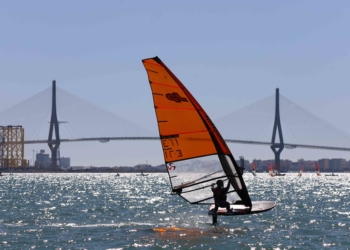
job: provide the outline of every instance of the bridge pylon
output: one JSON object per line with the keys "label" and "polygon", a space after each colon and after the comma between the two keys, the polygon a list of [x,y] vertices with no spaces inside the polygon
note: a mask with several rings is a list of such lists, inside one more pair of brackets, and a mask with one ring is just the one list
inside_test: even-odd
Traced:
{"label": "bridge pylon", "polygon": [[[58,149],[60,145],[59,126],[59,123],[57,118],[56,101],[56,81],[54,80],[52,84],[52,107],[50,125],[48,140],[48,145],[51,151],[51,168],[55,170],[59,169],[58,168],[58,162],[57,155]],[[55,139],[53,139],[53,134],[55,135]]]}
{"label": "bridge pylon", "polygon": [[[275,117],[273,131],[272,135],[271,146],[270,146],[275,155],[275,170],[277,171],[277,175],[281,174],[280,173],[280,155],[282,151],[284,148],[284,143],[283,139],[282,128],[280,120],[279,101],[279,88],[276,88],[276,93],[275,112]],[[278,129],[278,134],[279,142],[276,142],[276,137],[277,131]]]}

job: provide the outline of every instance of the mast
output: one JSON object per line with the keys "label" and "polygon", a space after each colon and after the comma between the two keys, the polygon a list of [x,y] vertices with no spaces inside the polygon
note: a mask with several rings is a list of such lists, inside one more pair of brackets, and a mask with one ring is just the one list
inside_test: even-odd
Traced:
{"label": "mast", "polygon": [[[277,169],[278,167],[277,174],[280,174],[280,155],[284,147],[283,137],[281,124],[280,120],[279,103],[279,88],[276,88],[276,94],[275,113],[275,117],[273,131],[272,135],[271,146],[270,146],[275,155],[275,164],[277,164]],[[278,129],[279,142],[276,142],[276,135]]]}

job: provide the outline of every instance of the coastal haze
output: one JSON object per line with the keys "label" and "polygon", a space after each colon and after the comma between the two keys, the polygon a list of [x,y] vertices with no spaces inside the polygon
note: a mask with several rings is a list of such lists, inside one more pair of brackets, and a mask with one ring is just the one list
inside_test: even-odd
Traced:
{"label": "coastal haze", "polygon": [[[247,106],[273,94],[278,86],[282,95],[346,132],[350,132],[350,120],[346,108],[350,103],[350,91],[348,66],[350,62],[349,49],[350,35],[346,32],[349,21],[350,4],[345,1],[333,3],[314,1],[272,2],[264,3],[257,1],[251,3],[195,1],[188,3],[168,3],[157,1],[150,3],[138,3],[106,1],[102,6],[92,1],[69,3],[50,3],[41,1],[33,3],[5,3],[0,10],[0,26],[6,35],[2,37],[0,55],[1,76],[0,111],[5,110],[51,86],[52,79],[57,81],[57,86],[77,96],[157,133],[157,127],[151,93],[141,59],[158,55],[188,88],[214,121],[234,111]],[[159,141],[111,141],[107,143],[89,142],[62,143],[60,148],[61,156],[70,157],[72,166],[134,166],[138,164],[160,165],[164,161]],[[291,150],[285,149],[280,158],[295,161],[302,159],[314,161],[324,158],[342,158],[349,161],[349,152],[299,148]],[[242,154],[247,160],[259,159],[266,160],[274,157],[269,146],[258,146],[229,143],[229,147],[237,160]],[[25,158],[32,161],[35,153],[43,149],[49,153],[47,145],[25,145]]]}

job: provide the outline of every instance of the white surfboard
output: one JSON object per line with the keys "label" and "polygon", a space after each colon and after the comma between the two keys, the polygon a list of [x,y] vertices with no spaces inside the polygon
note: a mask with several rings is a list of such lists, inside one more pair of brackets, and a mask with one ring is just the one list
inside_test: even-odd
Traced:
{"label": "white surfboard", "polygon": [[227,212],[226,208],[220,208],[219,206],[218,212],[215,214],[214,211],[215,206],[216,205],[212,204],[209,209],[208,214],[209,215],[221,215],[228,216],[243,215],[259,213],[267,211],[272,209],[276,206],[276,202],[272,201],[253,201],[252,203],[252,207],[251,211],[250,208],[240,204],[231,204],[230,207],[232,211],[232,212],[227,213]]}

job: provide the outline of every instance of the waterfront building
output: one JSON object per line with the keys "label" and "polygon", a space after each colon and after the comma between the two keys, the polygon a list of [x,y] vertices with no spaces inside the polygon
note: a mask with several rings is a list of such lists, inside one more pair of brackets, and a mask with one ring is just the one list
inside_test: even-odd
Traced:
{"label": "waterfront building", "polygon": [[60,167],[63,169],[68,169],[70,166],[70,158],[68,157],[61,157],[60,160]]}
{"label": "waterfront building", "polygon": [[329,172],[330,170],[330,160],[328,159],[321,159],[319,161],[318,159],[318,163],[320,168],[323,172]]}
{"label": "waterfront building", "polygon": [[330,167],[329,172],[335,172],[342,171],[343,167],[343,165],[345,165],[346,160],[344,159],[331,159],[330,162]]}
{"label": "waterfront building", "polygon": [[49,155],[50,154],[45,154],[45,150],[40,150],[40,153],[36,154],[36,158],[35,165],[36,168],[45,169],[50,167],[51,161]]}

